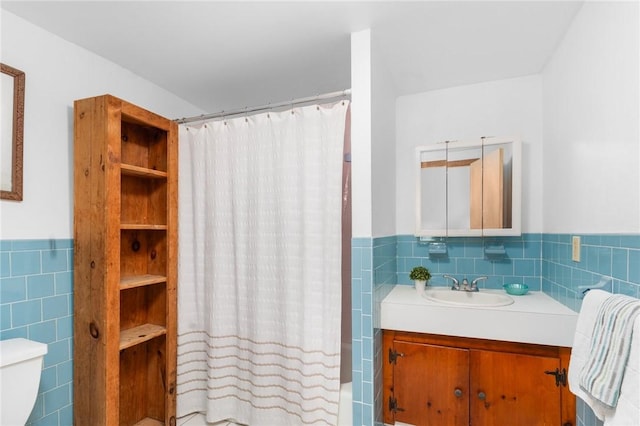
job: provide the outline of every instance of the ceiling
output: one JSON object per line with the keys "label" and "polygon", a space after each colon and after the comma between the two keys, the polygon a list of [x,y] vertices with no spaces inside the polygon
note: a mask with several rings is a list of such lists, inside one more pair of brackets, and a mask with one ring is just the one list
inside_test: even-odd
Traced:
{"label": "ceiling", "polygon": [[387,69],[398,95],[540,73],[583,2],[555,1],[467,1],[377,1],[373,2],[307,1],[276,2],[272,1],[6,1],[2,0],[2,8],[69,41],[87,49],[162,87],[207,112],[249,107],[350,88],[350,32],[371,28],[373,53]]}

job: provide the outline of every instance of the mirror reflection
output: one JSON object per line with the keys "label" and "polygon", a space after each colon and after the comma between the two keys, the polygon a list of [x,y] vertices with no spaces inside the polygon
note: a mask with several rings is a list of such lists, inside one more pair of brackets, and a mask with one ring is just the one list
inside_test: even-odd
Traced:
{"label": "mirror reflection", "polygon": [[483,138],[476,141],[460,142],[450,142],[417,148],[419,167],[417,187],[417,236],[520,235],[520,146],[519,141],[511,139]]}

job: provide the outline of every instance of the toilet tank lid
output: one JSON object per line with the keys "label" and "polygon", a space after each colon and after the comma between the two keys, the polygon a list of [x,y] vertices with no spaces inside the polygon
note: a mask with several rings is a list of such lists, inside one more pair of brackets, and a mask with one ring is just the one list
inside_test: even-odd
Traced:
{"label": "toilet tank lid", "polygon": [[37,357],[45,355],[48,349],[46,344],[22,338],[14,338],[0,341],[0,367],[5,367],[15,363],[28,360]]}

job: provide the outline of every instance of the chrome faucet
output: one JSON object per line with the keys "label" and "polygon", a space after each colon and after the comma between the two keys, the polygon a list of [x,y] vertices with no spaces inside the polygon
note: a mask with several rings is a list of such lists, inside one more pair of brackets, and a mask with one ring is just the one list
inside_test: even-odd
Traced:
{"label": "chrome faucet", "polygon": [[460,287],[459,282],[455,277],[445,274],[442,276],[445,278],[451,279],[452,281],[452,285],[451,290],[460,290]]}
{"label": "chrome faucet", "polygon": [[481,276],[473,279],[470,284],[466,277],[460,282],[452,276],[446,274],[442,277],[447,278],[452,280],[452,285],[451,290],[459,291],[474,292],[478,292],[479,290],[477,285],[479,281],[485,280],[489,277],[485,276]]}

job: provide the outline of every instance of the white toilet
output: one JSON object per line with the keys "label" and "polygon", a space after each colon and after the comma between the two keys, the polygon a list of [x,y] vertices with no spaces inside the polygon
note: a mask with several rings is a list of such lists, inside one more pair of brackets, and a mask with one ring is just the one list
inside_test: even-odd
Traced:
{"label": "white toilet", "polygon": [[21,338],[17,338],[0,341],[0,425],[24,425],[29,417],[34,406],[38,392],[44,356],[47,352],[47,345],[45,344]]}

